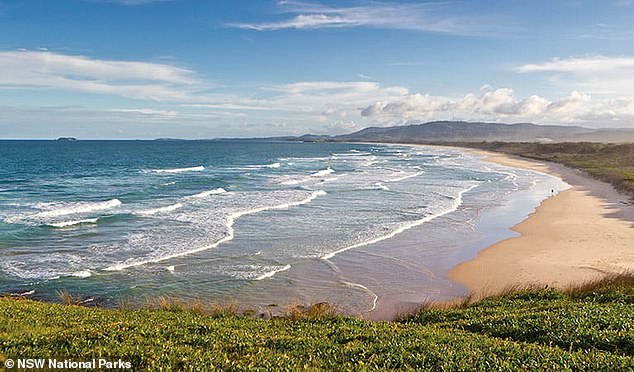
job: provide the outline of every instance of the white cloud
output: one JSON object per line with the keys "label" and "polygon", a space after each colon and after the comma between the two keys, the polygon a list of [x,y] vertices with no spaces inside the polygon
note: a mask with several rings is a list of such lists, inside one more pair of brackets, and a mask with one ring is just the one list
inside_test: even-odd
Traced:
{"label": "white cloud", "polygon": [[550,61],[538,64],[526,64],[519,67],[516,70],[521,73],[540,72],[565,72],[584,73],[613,72],[622,73],[622,70],[629,71],[634,70],[634,58],[622,57],[590,56],[592,57],[576,57],[564,59],[559,58],[555,58]]}
{"label": "white cloud", "polygon": [[[61,54],[45,50],[31,51],[0,52],[0,90],[50,90],[52,98],[58,90],[116,96],[131,99],[121,107],[61,107],[53,108],[20,106],[0,111],[0,124],[8,126],[18,123],[29,123],[33,126],[43,121],[54,122],[61,129],[65,123],[91,123],[150,127],[154,123],[158,126],[171,125],[184,128],[222,128],[230,135],[265,135],[313,132],[318,133],[342,133],[370,125],[446,119],[501,121],[530,121],[540,123],[570,123],[594,126],[628,126],[634,123],[634,97],[622,95],[602,96],[589,88],[592,76],[597,75],[612,84],[624,84],[623,89],[632,82],[630,76],[621,76],[633,65],[629,58],[613,59],[598,56],[593,59],[553,60],[545,63],[521,66],[517,71],[524,73],[558,73],[573,74],[575,84],[569,96],[553,100],[537,95],[519,97],[509,88],[494,88],[485,84],[479,91],[458,98],[411,92],[405,87],[384,85],[371,81],[302,81],[293,83],[255,87],[245,94],[214,93],[213,85],[200,79],[195,71],[163,63],[103,60],[82,56]],[[58,99],[44,100],[37,104],[60,104]],[[612,68],[620,71],[612,77]],[[211,130],[197,133],[217,133]]]}
{"label": "white cloud", "polygon": [[617,95],[634,96],[634,58],[626,57],[585,56],[587,57],[556,58],[546,62],[534,64],[526,64],[514,69],[519,73],[540,73],[550,75],[550,81],[558,85],[563,85],[573,89],[586,91],[594,95]]}
{"label": "white cloud", "polygon": [[282,13],[291,14],[291,18],[273,22],[237,23],[232,23],[228,26],[261,31],[272,31],[286,29],[350,28],[355,27],[367,27],[405,30],[462,35],[483,35],[496,33],[502,22],[491,17],[475,17],[467,18],[450,13],[456,13],[448,3],[400,3],[366,2],[362,5],[345,7],[328,6],[323,4],[294,1],[280,1],[278,4]]}
{"label": "white cloud", "polygon": [[50,88],[93,93],[117,95],[130,98],[160,101],[171,100],[182,100],[203,87],[202,82],[195,78],[194,71],[166,64],[131,61],[116,61],[93,59],[84,56],[60,54],[43,50],[34,51],[26,50],[0,52],[0,88]]}
{"label": "white cloud", "polygon": [[178,111],[172,110],[161,110],[146,108],[135,108],[131,109],[127,108],[125,109],[112,109],[104,110],[109,112],[118,113],[124,113],[137,114],[141,116],[154,118],[159,119],[174,119],[178,117]]}
{"label": "white cloud", "polygon": [[397,86],[383,86],[375,82],[362,81],[352,82],[317,81],[315,82],[302,82],[270,87],[269,89],[277,93],[274,97],[269,98],[266,102],[275,107],[287,107],[302,108],[304,116],[325,123],[355,117],[359,118],[360,107],[364,107],[377,100],[394,100],[405,96],[409,93],[406,88]]}
{"label": "white cloud", "polygon": [[519,99],[510,88],[494,89],[485,85],[479,93],[470,93],[460,98],[455,98],[417,94],[408,95],[397,100],[387,101],[378,101],[366,107],[361,111],[361,115],[383,123],[390,123],[402,121],[451,120],[519,121],[527,121],[552,124],[563,123],[586,124],[596,126],[614,126],[613,120],[628,125],[634,123],[634,99],[623,98],[594,100],[591,96],[574,91],[568,96],[554,101],[535,95]]}

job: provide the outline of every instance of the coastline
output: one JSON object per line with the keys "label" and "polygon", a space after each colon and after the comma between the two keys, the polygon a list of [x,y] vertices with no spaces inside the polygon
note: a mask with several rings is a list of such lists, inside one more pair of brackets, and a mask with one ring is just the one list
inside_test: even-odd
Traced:
{"label": "coastline", "polygon": [[634,270],[634,208],[626,196],[615,191],[611,185],[592,179],[578,171],[558,164],[535,161],[492,152],[463,148],[465,152],[485,156],[484,160],[503,165],[533,170],[558,176],[573,187],[547,199],[526,219],[512,228],[519,236],[506,239],[480,251],[474,259],[459,264],[448,273],[450,279],[466,287],[474,300],[503,292],[507,289],[540,286],[560,288],[601,278],[610,274],[621,273]]}

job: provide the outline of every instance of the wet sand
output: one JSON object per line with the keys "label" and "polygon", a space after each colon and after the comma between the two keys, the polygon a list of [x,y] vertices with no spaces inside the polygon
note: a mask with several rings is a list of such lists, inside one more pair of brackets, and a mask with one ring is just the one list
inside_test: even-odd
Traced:
{"label": "wet sand", "polygon": [[467,287],[475,298],[498,293],[512,287],[540,286],[565,287],[569,285],[599,278],[607,274],[634,271],[634,206],[628,197],[617,192],[608,184],[592,179],[578,171],[557,164],[525,160],[496,153],[468,150],[464,151],[485,155],[488,161],[508,166],[531,169],[560,177],[573,187],[544,201],[528,219],[512,228],[521,235],[497,243],[480,252],[475,259],[462,263],[449,272],[450,279]]}

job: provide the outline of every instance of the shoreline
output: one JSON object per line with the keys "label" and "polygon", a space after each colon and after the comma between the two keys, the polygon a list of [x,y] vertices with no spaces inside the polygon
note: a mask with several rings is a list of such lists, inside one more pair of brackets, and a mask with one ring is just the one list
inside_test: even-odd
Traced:
{"label": "shoreline", "polygon": [[[381,253],[385,244],[404,252],[412,252],[421,245],[419,229],[412,229],[371,249],[350,250],[348,255],[337,256],[337,266],[345,269],[343,274],[335,266],[335,273],[315,275],[307,289],[334,278],[340,283],[341,292],[347,291],[346,300],[355,299],[350,307],[356,317],[371,320],[388,320],[417,309],[424,303],[450,303],[472,294],[470,298],[475,299],[499,293],[510,287],[541,286],[547,285],[561,287],[599,278],[606,274],[634,269],[634,247],[627,249],[628,242],[634,241],[634,230],[631,223],[634,219],[634,207],[631,203],[621,204],[627,197],[618,193],[608,184],[593,179],[575,170],[556,163],[546,163],[504,154],[460,147],[424,145],[421,146],[452,149],[484,157],[479,160],[519,168],[529,169],[559,177],[574,187],[544,200],[537,207],[538,199],[516,219],[503,221],[504,216],[494,217],[505,224],[506,235],[498,236],[497,243],[490,239],[468,252],[449,249],[447,257],[453,257],[451,262],[433,258],[420,261],[413,255],[387,257]],[[577,212],[580,204],[591,203],[593,198],[598,200],[598,205],[590,205],[594,217],[603,223],[609,220],[607,233],[621,242],[621,249],[614,253],[609,247],[613,240],[607,240],[602,236],[604,228],[599,224],[584,236],[579,235],[587,227],[577,222],[576,232],[556,225],[555,231],[546,232],[557,218],[552,210],[546,212],[546,221],[542,208],[554,203],[554,211],[568,212],[568,217],[586,216]],[[290,300],[280,302],[275,299],[254,304],[245,309],[270,312],[270,303],[280,308],[299,303],[311,304],[322,303],[325,299],[308,292],[279,297]],[[580,262],[572,260],[566,250],[556,244],[561,232],[569,234],[568,240],[584,241],[585,247]],[[385,272],[399,272],[391,281],[385,283],[372,279],[363,278],[371,264]],[[286,272],[279,279],[291,282],[306,279]],[[543,224],[524,232],[522,225],[534,220]],[[606,242],[608,247],[600,247],[604,251],[599,258],[594,248]],[[512,235],[512,231],[519,233],[520,237],[504,239]],[[401,282],[408,282],[409,288],[402,289]],[[369,310],[358,311],[367,303]],[[568,199],[568,204],[562,204],[560,199]],[[255,294],[262,287],[254,287]],[[576,195],[561,198],[569,193]],[[416,147],[421,145],[401,144]],[[427,277],[428,282],[419,282]],[[441,282],[445,287],[436,287]],[[622,231],[627,231],[625,239]]]}
{"label": "shoreline", "polygon": [[464,152],[486,156],[483,160],[502,165],[533,170],[557,176],[573,187],[543,201],[529,217],[511,228],[520,235],[494,244],[480,251],[475,258],[457,265],[448,273],[451,280],[464,286],[469,290],[473,300],[501,293],[508,289],[530,287],[553,287],[561,289],[571,285],[598,279],[610,274],[621,273],[634,270],[634,208],[626,195],[620,194],[609,184],[595,180],[579,171],[559,164],[542,162],[491,152],[466,148],[461,148]]}

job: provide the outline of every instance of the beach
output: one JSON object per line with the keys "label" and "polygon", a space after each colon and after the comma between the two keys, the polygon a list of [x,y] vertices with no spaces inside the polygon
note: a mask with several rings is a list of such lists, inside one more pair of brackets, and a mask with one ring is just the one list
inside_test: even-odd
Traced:
{"label": "beach", "polygon": [[[543,165],[493,154],[464,155],[470,150],[429,146],[346,143],[282,144],[261,142],[246,148],[239,142],[85,142],[73,143],[43,142],[40,151],[55,152],[54,165],[75,161],[76,148],[83,148],[85,167],[72,168],[70,181],[51,186],[49,182],[67,171],[61,168],[42,174],[38,168],[21,167],[3,193],[0,224],[6,233],[0,266],[0,292],[30,294],[31,298],[54,301],[60,287],[81,298],[96,298],[102,306],[116,306],[119,299],[169,295],[188,302],[200,298],[219,302],[235,301],[262,314],[284,311],[287,304],[332,303],[343,313],[376,320],[389,320],[419,307],[422,303],[450,301],[473,292],[494,292],[512,285],[543,284],[561,285],[590,279],[604,272],[618,272],[631,268],[632,255],[627,246],[633,239],[625,204],[617,208],[625,199],[609,186],[557,165]],[[4,160],[16,155],[15,164],[30,156],[34,165],[44,156],[22,143],[6,143]],[[495,248],[526,241],[517,234],[531,239],[525,248]],[[117,155],[121,149],[132,155],[122,164]],[[522,224],[540,222],[526,233]],[[97,160],[88,149],[100,148]],[[542,210],[553,203],[553,212],[543,214]],[[544,199],[536,215],[528,217]],[[613,201],[610,210],[601,200]],[[84,177],[99,172],[100,178]],[[576,248],[571,257],[570,243]]]}
{"label": "beach", "polygon": [[479,252],[476,258],[456,266],[449,274],[450,279],[467,287],[475,299],[499,293],[507,289],[534,286],[544,286],[560,288],[600,278],[606,275],[634,270],[634,207],[628,197],[617,192],[608,184],[594,180],[578,171],[557,164],[521,159],[496,153],[471,150],[466,151],[486,156],[485,160],[503,165],[528,169],[551,174],[559,177],[573,187],[543,201],[533,214],[512,229],[521,235],[506,239]]}

